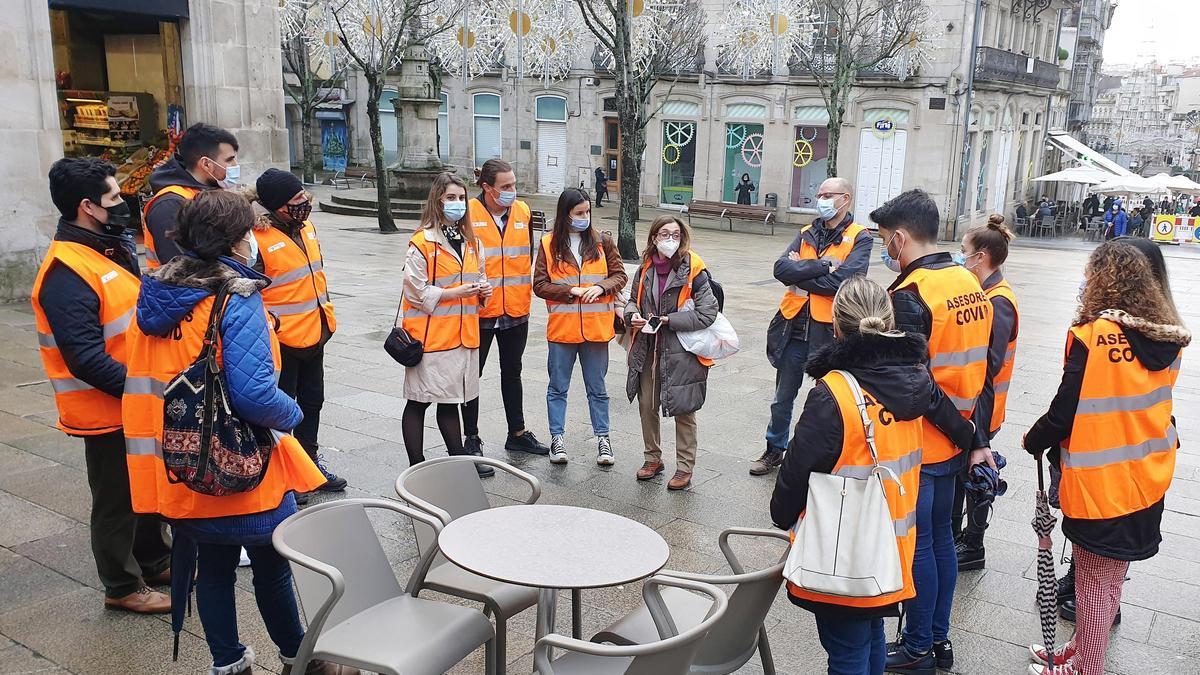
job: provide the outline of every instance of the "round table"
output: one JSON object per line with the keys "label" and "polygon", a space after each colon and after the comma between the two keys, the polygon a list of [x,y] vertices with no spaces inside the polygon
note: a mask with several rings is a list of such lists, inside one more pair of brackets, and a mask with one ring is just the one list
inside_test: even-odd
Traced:
{"label": "round table", "polygon": [[651,576],[666,564],[670,548],[657,532],[633,520],[603,511],[569,506],[532,504],[492,508],[462,516],[445,527],[438,538],[438,545],[446,558],[466,570],[497,581],[538,588],[537,639],[554,631],[557,594],[558,589],[572,589],[573,637],[581,638],[581,613],[580,598],[582,589],[618,586]]}

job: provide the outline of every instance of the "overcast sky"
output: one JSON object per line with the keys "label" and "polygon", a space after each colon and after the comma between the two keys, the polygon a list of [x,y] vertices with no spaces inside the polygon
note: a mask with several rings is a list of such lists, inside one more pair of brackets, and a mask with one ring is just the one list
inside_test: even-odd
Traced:
{"label": "overcast sky", "polygon": [[1105,34],[1104,59],[1105,64],[1137,63],[1151,60],[1154,55],[1161,62],[1180,61],[1200,64],[1200,0],[1117,0],[1118,4],[1112,24]]}

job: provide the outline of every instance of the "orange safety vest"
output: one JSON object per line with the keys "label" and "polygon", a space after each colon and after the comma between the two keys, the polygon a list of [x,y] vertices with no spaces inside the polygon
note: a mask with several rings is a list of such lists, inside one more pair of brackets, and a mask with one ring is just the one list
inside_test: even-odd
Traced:
{"label": "orange safety vest", "polygon": [[994,401],[990,432],[994,434],[998,431],[1005,420],[1007,397],[1014,367],[1015,360],[1016,342],[1019,329],[1019,315],[1015,295],[1007,281],[1004,280],[984,291],[990,302],[997,297],[1002,297],[1012,304],[1014,311],[1014,323],[1007,347],[1005,358],[1002,366],[993,381]]}
{"label": "orange safety vest", "polygon": [[[574,302],[560,302],[547,299],[547,341],[552,342],[576,344],[586,342],[609,342],[614,336],[614,318],[615,314],[614,295],[608,294],[600,297],[593,303],[585,303],[577,297]],[[602,247],[598,259],[582,262],[582,270],[575,265],[575,260],[556,260],[553,255],[553,233],[548,233],[541,239],[542,253],[545,257],[549,278],[552,283],[570,287],[588,287],[596,285],[608,277],[607,261]]]}
{"label": "orange safety vest", "polygon": [[1163,498],[1171,482],[1176,460],[1177,432],[1171,421],[1173,406],[1172,389],[1178,377],[1181,359],[1162,371],[1150,371],[1135,358],[1121,325],[1106,319],[1099,319],[1091,323],[1071,328],[1068,340],[1078,339],[1088,351],[1079,400],[1069,438],[1062,443],[1060,500],[1064,516],[1081,519],[1107,519],[1126,515],[1149,507]]}
{"label": "orange safety vest", "polygon": [[[175,376],[190,366],[200,353],[215,298],[209,296],[197,304],[189,316],[183,320],[173,335],[162,337],[145,335],[135,323],[130,328],[128,338],[129,362],[122,406],[126,442],[127,462],[133,511],[137,513],[157,513],[173,519],[206,518],[258,513],[276,508],[287,491],[308,492],[323,484],[326,480],[293,436],[285,435],[274,447],[262,482],[252,491],[219,497],[193,492],[185,484],[169,482],[162,456],[163,419],[164,411],[163,393],[166,386]],[[280,369],[278,339],[268,330],[276,372]]]}
{"label": "orange safety vest", "polygon": [[[779,310],[786,319],[791,320],[807,305],[811,303],[810,312],[813,320],[828,324],[832,324],[832,314],[833,296],[811,295],[805,290],[793,285],[788,287],[781,302]],[[812,230],[813,225],[806,226],[800,230],[801,235],[800,258],[810,260],[820,259],[834,262],[837,266],[843,264],[853,248],[855,239],[865,228],[852,221],[845,229],[841,240],[819,252],[805,235]]]}
{"label": "orange safety vest", "polygon": [[66,433],[78,436],[97,435],[119,430],[121,426],[121,401],[76,378],[66,365],[39,300],[41,288],[45,275],[55,262],[65,265],[83,279],[100,299],[99,319],[107,353],[120,364],[127,361],[126,331],[133,319],[141,280],[123,267],[85,244],[53,240],[35,279],[31,298],[38,338],[40,357],[54,393],[58,416],[57,427]]}
{"label": "orange safety vest", "polygon": [[[921,418],[905,421],[895,419],[870,393],[863,390],[868,414],[873,421],[878,463],[892,470],[899,479],[899,485],[884,473],[882,482],[894,525],[902,570],[903,586],[901,590],[877,597],[861,598],[822,594],[787,583],[788,593],[801,599],[851,607],[881,607],[912,598],[916,595],[912,574],[916,535],[916,510],[922,462],[922,441],[924,424]],[[875,463],[868,448],[861,416],[853,393],[844,377],[836,373],[829,373],[820,379],[831,392],[839,410],[843,428],[843,444],[841,454],[833,470],[834,475],[859,479],[870,478]],[[789,534],[794,541],[794,531]]]}
{"label": "orange safety vest", "polygon": [[[677,301],[677,309],[681,310],[687,300],[691,298],[693,282],[706,267],[700,256],[693,251],[689,251],[689,275],[685,286],[680,289]],[[636,306],[640,309],[647,276],[650,267],[648,263],[644,263],[641,269]],[[697,360],[706,367],[710,367],[716,362],[712,359],[696,356]],[[633,341],[637,340],[640,331],[633,334]]]}
{"label": "orange safety vest", "polygon": [[[989,345],[991,321],[991,305],[974,275],[960,265],[939,269],[918,269],[909,274],[902,289],[915,289],[930,311],[932,328],[928,343],[929,365],[934,381],[951,400],[964,419],[970,419],[987,375],[987,356]],[[951,459],[961,451],[934,425],[924,425],[923,453],[926,463],[933,464]]]}
{"label": "orange safety vest", "polygon": [[262,291],[262,299],[269,312],[279,318],[278,338],[283,345],[299,349],[316,345],[321,339],[322,314],[331,334],[337,330],[333,305],[329,299],[321,252],[315,229],[310,221],[305,221],[300,231],[303,249],[287,234],[275,227],[252,230],[257,241],[265,275],[271,278],[271,284]]}
{"label": "orange safety vest", "polygon": [[176,194],[189,201],[202,191],[198,188],[176,185],[169,185],[160,189],[143,207],[142,216],[144,241],[147,267],[153,270],[162,264],[157,257],[154,240],[148,224],[148,215],[152,207],[159,198],[166,194]]}
{"label": "orange safety vest", "polygon": [[[406,297],[402,298],[403,328],[414,338],[422,342],[424,352],[441,352],[463,347],[474,349],[480,346],[479,315],[479,298],[474,296],[456,299],[442,298],[431,315],[425,312]],[[473,242],[464,242],[462,263],[453,253],[426,238],[424,229],[414,234],[409,245],[418,249],[425,257],[430,276],[429,283],[440,288],[447,289],[478,281],[480,272],[477,251]]]}
{"label": "orange safety vest", "polygon": [[532,295],[532,269],[530,224],[531,214],[529,207],[524,201],[516,200],[509,210],[508,219],[502,235],[491,213],[479,199],[474,198],[469,201],[469,217],[482,249],[487,277],[495,290],[487,303],[480,311],[481,318],[493,318],[505,315],[512,317],[522,317],[530,314]]}

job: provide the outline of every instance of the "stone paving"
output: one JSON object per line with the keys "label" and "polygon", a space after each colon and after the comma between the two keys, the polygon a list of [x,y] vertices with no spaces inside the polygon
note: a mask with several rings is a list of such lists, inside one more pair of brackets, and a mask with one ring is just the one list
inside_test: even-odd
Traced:
{"label": "stone paving", "polygon": [[[138,617],[105,611],[88,544],[89,499],[81,443],[53,430],[53,403],[37,355],[32,312],[26,304],[0,306],[0,673],[200,673],[210,662],[197,616],[188,617],[178,664],[170,662],[170,627],[166,617]],[[668,567],[703,573],[728,569],[715,544],[720,529],[731,526],[770,527],[767,506],[774,480],[748,476],[749,463],[761,452],[775,374],[764,357],[764,334],[781,294],[770,267],[791,236],[782,227],[776,236],[697,229],[694,244],[725,289],[727,314],[740,333],[744,350],[711,371],[708,401],[699,415],[701,452],[692,489],[668,494],[663,478],[639,484],[632,477],[642,458],[637,409],[624,399],[625,368],[621,348],[612,345],[609,384],[616,466],[596,467],[581,383],[572,394],[567,431],[570,464],[558,468],[537,457],[507,456],[503,449],[504,417],[498,390],[498,365],[487,366],[481,420],[487,455],[510,461],[543,480],[543,502],[594,507],[627,516],[658,530],[673,547]],[[1035,540],[1030,527],[1035,479],[1032,460],[1015,447],[1021,433],[1043,411],[1057,386],[1063,343],[1088,246],[1047,247],[1024,241],[1012,254],[1006,270],[1021,302],[1022,326],[1008,420],[995,445],[1010,458],[1009,494],[997,501],[988,540],[988,570],[961,575],[952,620],[958,673],[1022,673],[1027,663],[1025,645],[1041,637],[1034,606]],[[327,398],[321,435],[330,465],[351,482],[346,495],[394,497],[393,480],[408,465],[400,434],[402,370],[380,349],[400,292],[400,265],[407,236],[371,233],[371,221],[317,213],[340,329],[327,349]],[[1189,441],[1200,428],[1192,414],[1200,400],[1200,375],[1187,357],[1175,398],[1183,443],[1163,522],[1164,542],[1157,558],[1134,564],[1124,591],[1123,623],[1114,630],[1108,665],[1113,673],[1200,673],[1200,456]],[[825,663],[811,617],[780,595],[766,622],[779,673],[822,673]],[[526,415],[530,428],[546,439],[544,309],[536,301],[525,365]],[[239,574],[238,598],[242,639],[260,655],[257,671],[278,672],[280,665],[255,609],[248,572]],[[1190,292],[1200,280],[1199,256],[1190,249],[1167,249],[1176,298],[1188,324],[1200,327],[1200,302]],[[585,592],[585,624],[590,634],[639,602],[637,585]],[[417,550],[408,524],[383,517],[376,524],[399,575],[408,575]],[[534,613],[531,609],[509,623],[511,672],[530,672]],[[523,486],[514,479],[497,477],[486,482],[498,505],[524,497]],[[749,543],[739,548],[751,566],[767,564],[780,550],[774,545]],[[425,454],[433,458],[445,452],[430,414]],[[482,653],[476,653],[454,672],[482,673]],[[885,285],[893,276],[874,259],[869,276]],[[664,431],[669,477],[673,458],[670,421]],[[597,219],[611,230],[616,208],[604,207]],[[742,672],[761,673],[757,657]],[[1060,640],[1070,636],[1070,624],[1059,624]],[[553,211],[549,200],[535,200],[535,207]]]}

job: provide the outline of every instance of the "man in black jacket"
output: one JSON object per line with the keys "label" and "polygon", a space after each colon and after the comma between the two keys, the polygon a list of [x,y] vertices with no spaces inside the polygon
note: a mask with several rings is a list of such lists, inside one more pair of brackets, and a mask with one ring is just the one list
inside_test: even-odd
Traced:
{"label": "man in black jacket", "polygon": [[[105,606],[138,613],[164,613],[170,611],[170,597],[146,586],[169,583],[169,548],[159,516],[133,514],[123,431],[74,430],[60,422],[60,426],[84,439],[86,468],[92,496],[90,524],[92,548],[99,577],[106,590]],[[101,324],[102,300],[95,289],[100,288],[108,295],[115,279],[105,274],[95,287],[59,259],[51,257],[44,262],[34,306],[44,317],[51,335],[40,339],[44,347],[57,350],[72,377],[104,396],[122,398],[127,367],[106,350],[107,334],[116,330],[114,323]],[[51,197],[62,214],[54,240],[92,249],[133,276],[123,275],[131,294],[136,295],[138,268],[135,246],[127,231],[130,207],[121,199],[114,168],[104,161],[89,159],[59,159],[49,172]]]}

